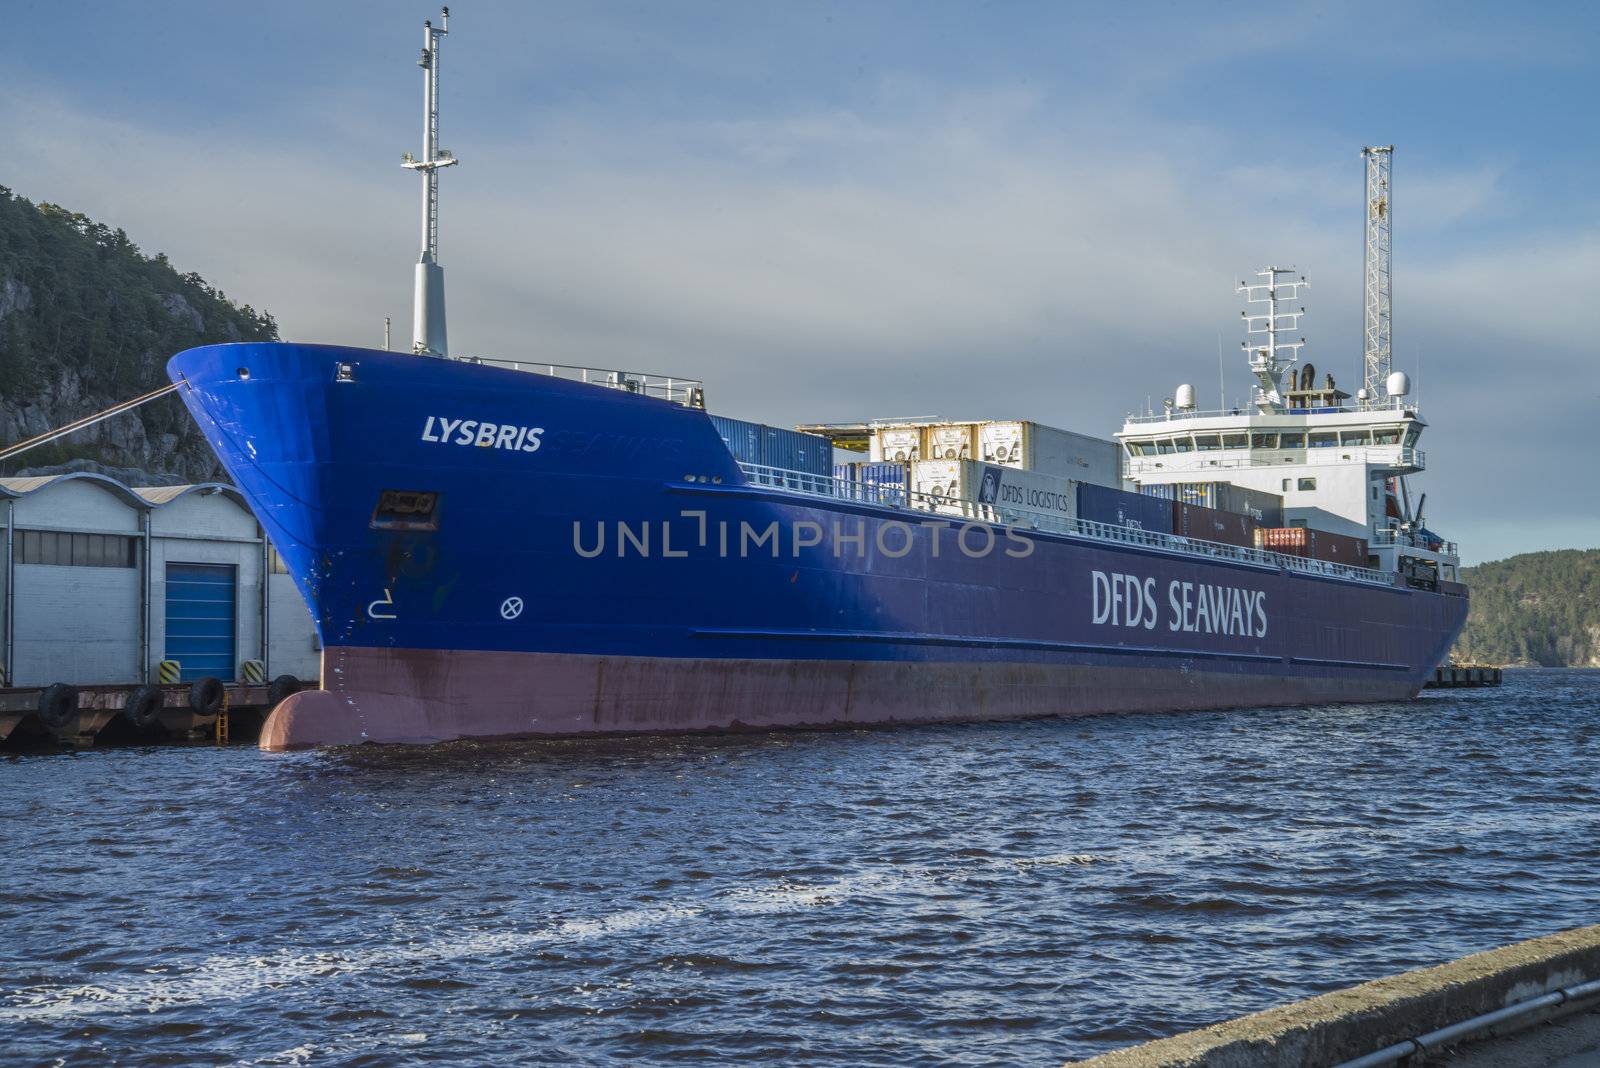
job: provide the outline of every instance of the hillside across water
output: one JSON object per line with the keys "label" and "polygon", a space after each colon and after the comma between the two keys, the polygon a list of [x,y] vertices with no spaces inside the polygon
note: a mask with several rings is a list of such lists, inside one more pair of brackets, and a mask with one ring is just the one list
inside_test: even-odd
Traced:
{"label": "hillside across water", "polygon": [[[122,232],[50,203],[34,204],[0,185],[0,443],[14,443],[166,384],[164,364],[177,351],[208,342],[277,340],[277,327],[271,316],[234,303],[195,273],[181,274],[161,252],[148,257]],[[58,470],[69,463],[118,474],[134,482],[188,482],[219,477],[221,468],[178,398],[167,397],[19,457],[0,471],[4,475]]]}
{"label": "hillside across water", "polygon": [[1455,656],[1462,661],[1559,667],[1600,667],[1600,549],[1533,552],[1464,569],[1463,579],[1471,588],[1472,605],[1468,621],[1456,647]]}

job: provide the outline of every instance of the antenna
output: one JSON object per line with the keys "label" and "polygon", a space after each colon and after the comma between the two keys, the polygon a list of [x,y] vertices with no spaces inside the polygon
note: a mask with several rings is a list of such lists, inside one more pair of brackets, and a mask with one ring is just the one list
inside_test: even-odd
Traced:
{"label": "antenna", "polygon": [[1385,383],[1392,369],[1391,342],[1391,166],[1393,150],[1391,146],[1364,147],[1361,154],[1365,161],[1364,348],[1364,370],[1365,408],[1386,406]]}
{"label": "antenna", "polygon": [[1296,274],[1295,268],[1267,266],[1255,274],[1264,281],[1256,283],[1239,282],[1235,292],[1244,293],[1247,303],[1267,305],[1265,313],[1240,312],[1248,335],[1265,335],[1265,344],[1240,342],[1249,355],[1249,364],[1259,383],[1253,403],[1265,414],[1283,410],[1282,381],[1284,372],[1294,365],[1305,342],[1303,336],[1297,341],[1278,341],[1278,331],[1297,330],[1305,309],[1279,311],[1279,301],[1299,299],[1300,290],[1310,285],[1302,275],[1297,281],[1280,280],[1280,276]]}
{"label": "antenna", "polygon": [[384,320],[384,351],[392,351],[391,338],[391,317],[385,315]]}
{"label": "antenna", "polygon": [[438,261],[438,170],[458,163],[452,153],[438,147],[440,39],[447,34],[448,10],[446,6],[442,11],[440,27],[435,28],[429,20],[424,22],[425,38],[418,64],[424,71],[424,138],[423,157],[419,160],[407,153],[403,157],[403,167],[422,172],[423,178],[422,246],[415,273],[413,351],[417,355],[448,356],[443,271]]}

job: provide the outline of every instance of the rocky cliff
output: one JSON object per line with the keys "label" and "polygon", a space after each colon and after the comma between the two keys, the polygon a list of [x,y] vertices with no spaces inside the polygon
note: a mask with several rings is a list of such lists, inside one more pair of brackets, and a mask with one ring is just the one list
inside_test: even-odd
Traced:
{"label": "rocky cliff", "polygon": [[[123,233],[50,203],[33,204],[0,186],[0,443],[11,444],[166,384],[164,364],[172,354],[197,344],[278,338],[272,316],[235,304],[196,274],[180,274],[162,254],[147,256]],[[0,475],[31,474],[66,469],[100,470],[139,484],[190,482],[219,477],[221,470],[179,400],[167,397],[31,452],[0,468]]]}

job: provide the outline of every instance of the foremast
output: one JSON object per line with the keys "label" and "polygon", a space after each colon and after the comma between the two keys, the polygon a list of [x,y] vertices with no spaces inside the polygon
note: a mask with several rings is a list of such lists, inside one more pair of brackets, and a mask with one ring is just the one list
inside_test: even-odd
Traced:
{"label": "foremast", "polygon": [[424,73],[424,142],[422,159],[417,159],[407,152],[403,157],[403,167],[421,172],[423,179],[422,232],[421,250],[415,273],[412,351],[418,355],[448,357],[443,267],[438,263],[438,171],[458,162],[451,152],[438,146],[440,42],[447,32],[449,8],[444,6],[438,28],[429,19],[424,22],[424,44],[418,62]]}

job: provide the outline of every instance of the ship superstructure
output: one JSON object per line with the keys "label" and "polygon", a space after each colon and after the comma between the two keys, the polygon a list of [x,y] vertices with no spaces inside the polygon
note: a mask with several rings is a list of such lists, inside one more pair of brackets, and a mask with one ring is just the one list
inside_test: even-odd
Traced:
{"label": "ship superstructure", "polygon": [[1280,341],[1281,331],[1297,329],[1304,309],[1282,310],[1285,301],[1297,301],[1305,279],[1286,281],[1291,269],[1270,266],[1258,273],[1259,281],[1238,286],[1247,300],[1265,308],[1246,317],[1250,369],[1257,380],[1249,404],[1228,410],[1199,410],[1192,385],[1180,386],[1161,413],[1130,415],[1117,435],[1126,452],[1125,477],[1142,487],[1220,481],[1283,496],[1284,525],[1329,531],[1367,541],[1369,568],[1419,577],[1458,581],[1459,560],[1455,546],[1423,527],[1420,500],[1413,507],[1408,480],[1426,470],[1426,456],[1419,443],[1427,424],[1410,398],[1411,382],[1403,372],[1387,371],[1376,391],[1364,385],[1355,398],[1338,388],[1331,374],[1318,384],[1314,364],[1297,362],[1304,340]]}

